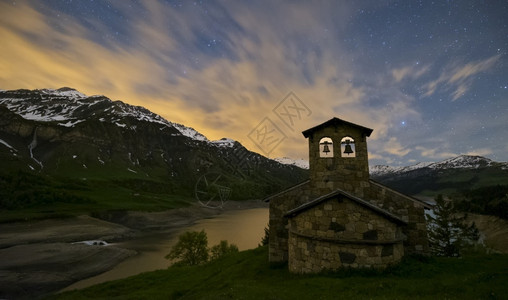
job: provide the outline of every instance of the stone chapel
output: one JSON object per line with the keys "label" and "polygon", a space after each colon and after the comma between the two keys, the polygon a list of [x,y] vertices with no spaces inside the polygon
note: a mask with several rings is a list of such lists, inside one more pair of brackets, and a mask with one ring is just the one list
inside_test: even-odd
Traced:
{"label": "stone chapel", "polygon": [[287,262],[290,271],[297,273],[314,273],[326,270],[334,270],[344,267],[360,268],[364,267],[383,268],[399,262],[404,255],[411,254],[427,255],[429,251],[424,211],[429,205],[417,199],[404,195],[370,179],[369,174],[367,147],[367,139],[374,130],[337,118],[333,118],[321,124],[302,132],[304,137],[308,139],[309,151],[310,179],[265,199],[269,202],[269,262]]}

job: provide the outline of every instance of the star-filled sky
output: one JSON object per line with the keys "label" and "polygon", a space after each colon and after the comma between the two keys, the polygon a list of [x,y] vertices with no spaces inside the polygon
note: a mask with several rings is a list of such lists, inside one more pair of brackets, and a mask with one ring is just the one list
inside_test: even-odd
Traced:
{"label": "star-filled sky", "polygon": [[482,155],[498,161],[508,161],[508,2],[500,0],[478,1],[376,1],[114,1],[86,0],[0,1],[0,89],[72,87],[88,95],[100,94],[132,104],[143,106],[171,121],[191,126],[212,140],[227,137],[237,140],[251,150],[273,157],[308,158],[308,147],[301,131],[336,117],[374,129],[369,140],[370,164],[408,165],[420,162],[437,161],[461,154]]}

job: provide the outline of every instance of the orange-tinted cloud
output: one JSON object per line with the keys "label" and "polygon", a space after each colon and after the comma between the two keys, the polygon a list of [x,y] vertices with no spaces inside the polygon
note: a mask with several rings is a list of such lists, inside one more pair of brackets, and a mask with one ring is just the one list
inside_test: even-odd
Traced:
{"label": "orange-tinted cloud", "polygon": [[[384,152],[404,156],[409,150],[398,143],[397,149],[387,136],[395,117],[408,117],[417,120],[420,114],[411,106],[415,99],[400,92],[397,85],[403,78],[418,77],[427,69],[412,70],[402,69],[393,71],[393,77],[380,75],[375,77],[368,91],[364,85],[353,84],[354,66],[351,59],[345,59],[340,44],[335,39],[325,40],[317,49],[303,49],[295,40],[324,34],[322,28],[314,25],[318,22],[339,27],[346,25],[305,5],[297,4],[286,7],[283,12],[267,9],[263,21],[251,11],[252,7],[235,4],[223,8],[241,30],[224,33],[222,42],[233,57],[194,51],[186,57],[184,45],[196,43],[208,29],[198,17],[189,18],[156,1],[146,1],[134,12],[123,1],[115,4],[128,20],[129,41],[103,40],[97,34],[112,34],[107,27],[96,20],[87,20],[93,30],[67,14],[56,20],[49,7],[43,14],[33,7],[37,5],[0,3],[0,36],[3,42],[0,46],[0,89],[73,87],[86,94],[103,94],[115,100],[120,99],[130,104],[143,106],[163,116],[169,120],[195,128],[210,139],[228,137],[239,141],[251,150],[262,152],[247,135],[265,117],[271,118],[289,137],[271,153],[271,157],[284,156],[307,158],[307,144],[300,132],[336,116],[375,129],[371,138],[383,147],[374,156]],[[313,113],[295,121],[294,127],[287,127],[279,120],[272,110],[291,90]],[[336,13],[347,15],[347,4]],[[373,94],[380,96],[375,100],[368,100]]]}

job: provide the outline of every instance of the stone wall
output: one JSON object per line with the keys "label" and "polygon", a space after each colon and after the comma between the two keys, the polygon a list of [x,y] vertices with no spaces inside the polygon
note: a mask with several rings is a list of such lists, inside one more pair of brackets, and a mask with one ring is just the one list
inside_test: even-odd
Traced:
{"label": "stone wall", "polygon": [[300,273],[319,272],[326,269],[333,270],[343,267],[368,267],[383,268],[391,264],[398,263],[404,254],[401,231],[400,226],[380,214],[369,209],[345,197],[339,196],[330,199],[298,214],[290,218],[289,239],[289,271]]}
{"label": "stone wall", "polygon": [[283,192],[270,197],[269,210],[269,262],[284,262],[288,261],[288,218],[284,216],[288,211],[300,205],[313,199],[311,193],[309,181],[306,181]]}
{"label": "stone wall", "polygon": [[417,200],[390,189],[378,183],[371,181],[371,184],[365,199],[373,204],[398,216],[409,224],[401,229],[406,237],[404,244],[406,254],[415,254],[428,255],[430,250],[429,249],[427,232],[425,214],[424,212],[425,204]]}
{"label": "stone wall", "polygon": [[[319,189],[319,195],[323,195],[338,189],[348,192],[360,198],[364,196],[364,189],[369,187],[368,155],[366,138],[363,131],[357,127],[344,125],[337,127],[329,127],[323,128],[312,133],[309,137],[309,152],[310,178],[312,189]],[[355,143],[356,157],[341,157],[341,153],[340,140],[345,137],[351,137]],[[329,158],[320,157],[319,143],[322,137],[328,137],[332,139],[333,143],[333,157]]]}

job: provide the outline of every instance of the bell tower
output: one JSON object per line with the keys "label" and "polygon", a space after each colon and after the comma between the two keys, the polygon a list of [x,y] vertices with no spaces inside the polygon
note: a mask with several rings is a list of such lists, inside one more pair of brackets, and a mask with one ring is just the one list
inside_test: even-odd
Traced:
{"label": "bell tower", "polygon": [[333,191],[337,189],[341,189],[358,197],[363,197],[365,188],[370,188],[368,162],[367,143],[366,138],[369,137],[373,130],[365,127],[336,118],[333,118],[321,124],[302,132],[304,137],[308,138],[309,150],[310,184],[312,189],[322,195]]}

